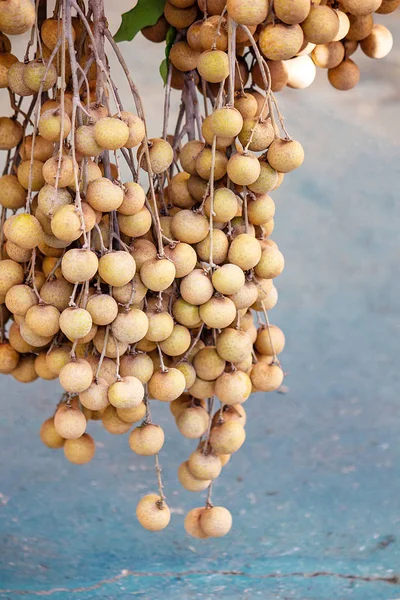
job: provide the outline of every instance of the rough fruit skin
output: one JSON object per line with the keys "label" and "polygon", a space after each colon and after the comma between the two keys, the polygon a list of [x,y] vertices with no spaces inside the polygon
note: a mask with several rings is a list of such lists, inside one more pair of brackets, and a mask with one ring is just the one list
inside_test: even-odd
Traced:
{"label": "rough fruit skin", "polygon": [[16,176],[11,174],[7,174],[0,177],[0,203],[5,208],[9,208],[13,210],[16,210],[23,207],[26,201],[26,192],[19,182]]}
{"label": "rough fruit skin", "polygon": [[164,529],[169,524],[171,515],[170,516],[170,511],[165,501],[161,502],[160,496],[156,494],[149,494],[141,498],[136,508],[136,515],[140,524],[146,529],[150,531],[158,531]]}
{"label": "rough fruit skin", "polygon": [[67,251],[63,257],[61,267],[63,275],[67,281],[74,284],[86,281],[92,278],[97,272],[99,262],[95,253],[89,250],[73,249]]}
{"label": "rough fruit skin", "polygon": [[294,140],[276,139],[269,148],[268,153],[268,161],[272,168],[282,173],[287,173],[301,166],[304,160],[304,151],[300,143]]}
{"label": "rough fruit skin", "polygon": [[196,492],[204,491],[208,487],[211,482],[211,480],[198,479],[192,475],[189,469],[188,465],[188,461],[184,461],[178,469],[178,477],[181,484],[185,489],[189,491]]}
{"label": "rough fruit skin", "polygon": [[274,391],[279,388],[283,381],[284,375],[280,366],[272,364],[271,365],[264,362],[258,362],[253,367],[251,373],[251,379],[254,386],[258,391],[269,392]]}
{"label": "rough fruit skin", "polygon": [[93,438],[89,434],[85,433],[79,438],[75,439],[66,440],[64,444],[64,452],[66,459],[73,463],[80,465],[85,464],[91,460],[94,457],[96,448]]}
{"label": "rough fruit skin", "polygon": [[382,0],[343,0],[342,3],[345,10],[356,16],[361,16],[369,14],[378,10],[382,4]]}
{"label": "rough fruit skin", "polygon": [[196,69],[200,53],[189,46],[188,42],[182,41],[174,44],[171,49],[169,58],[174,67],[180,71],[188,71]]}
{"label": "rough fruit skin", "polygon": [[[171,145],[165,140],[158,138],[151,138],[149,141],[149,152],[151,168],[154,174],[160,174],[167,170],[172,163],[174,154]],[[143,169],[147,171],[148,169],[146,156],[142,144],[138,150],[138,160],[141,156],[140,164]]]}
{"label": "rough fruit skin", "polygon": [[344,59],[345,51],[343,44],[340,42],[329,42],[331,43],[316,46],[311,55],[314,62],[318,67],[323,68],[328,68],[328,69],[337,67]]}
{"label": "rough fruit skin", "polygon": [[339,19],[335,11],[329,7],[320,5],[312,7],[308,16],[303,22],[301,26],[305,36],[309,42],[317,44],[324,44],[333,41],[339,30]]}
{"label": "rough fruit skin", "polygon": [[9,373],[15,369],[18,365],[20,357],[19,353],[8,343],[0,343],[0,373],[5,374]]}
{"label": "rough fruit skin", "polygon": [[80,409],[64,404],[57,409],[54,418],[54,425],[58,434],[65,439],[76,439],[82,436],[86,428],[86,419]]}
{"label": "rough fruit skin", "polygon": [[298,0],[294,1],[290,0],[274,0],[274,11],[278,19],[289,25],[302,23],[307,17],[310,11],[311,6],[309,0]]}
{"label": "rough fruit skin", "polygon": [[223,537],[229,532],[232,526],[232,517],[230,512],[223,507],[215,506],[207,509],[201,514],[200,523],[201,527],[205,534],[211,537]]}
{"label": "rough fruit skin", "polygon": [[4,224],[4,232],[8,240],[25,249],[33,249],[41,243],[43,239],[43,230],[38,220],[32,215],[24,213],[11,216]]}
{"label": "rough fruit skin", "polygon": [[161,449],[164,443],[164,433],[162,428],[153,424],[145,424],[147,425],[137,427],[132,431],[129,437],[129,445],[132,451],[141,456],[152,456],[158,453]]}
{"label": "rough fruit skin", "polygon": [[8,117],[0,117],[0,150],[9,150],[13,148],[18,145],[22,138],[23,132],[21,124],[15,120]]}
{"label": "rough fruit skin", "polygon": [[300,50],[303,44],[304,36],[302,28],[298,25],[285,25],[280,23],[275,25],[271,24],[266,25],[264,29],[261,30],[259,38],[259,45],[262,52],[267,59],[272,60],[280,61],[289,59],[296,55]]}
{"label": "rough fruit skin", "polygon": [[227,0],[227,6],[228,14],[238,23],[244,25],[257,25],[261,23],[266,19],[268,12],[269,4],[268,0]]}
{"label": "rough fruit skin", "polygon": [[33,25],[35,21],[35,7],[30,0],[2,0],[0,8],[0,29],[3,33],[11,35],[18,35],[27,32]]}
{"label": "rough fruit skin", "polygon": [[112,150],[116,150],[124,146],[128,140],[130,134],[128,126],[120,118],[104,117],[96,122],[94,126],[94,135],[96,143],[103,149]]}
{"label": "rough fruit skin", "polygon": [[360,71],[358,67],[355,62],[350,59],[346,59],[337,67],[333,69],[328,69],[328,78],[331,85],[337,89],[342,91],[346,91],[351,89],[357,85],[360,79]]}
{"label": "rough fruit skin", "polygon": [[230,405],[241,404],[247,400],[251,392],[251,383],[249,378],[246,373],[239,371],[234,371],[230,373],[222,373],[217,379],[215,385],[215,394],[220,399],[223,404]]}
{"label": "rough fruit skin", "polygon": [[44,421],[40,429],[40,438],[43,443],[49,448],[53,449],[57,449],[63,447],[66,440],[56,432],[54,425],[54,418],[52,417]]}
{"label": "rough fruit skin", "polygon": [[218,50],[210,50],[202,53],[198,58],[197,69],[201,77],[205,79],[207,82],[214,83],[220,83],[229,76],[229,62],[227,54],[225,52]]}
{"label": "rough fruit skin", "polygon": [[65,391],[73,393],[80,393],[86,390],[92,382],[93,377],[92,370],[88,361],[79,358],[63,366],[59,374],[60,383]]}
{"label": "rough fruit skin", "polygon": [[375,59],[381,59],[389,54],[393,46],[393,37],[390,31],[384,26],[380,24],[375,24],[370,35],[361,42],[361,48],[368,57]]}
{"label": "rough fruit skin", "polygon": [[26,63],[23,73],[24,82],[26,86],[35,92],[37,92],[41,89],[43,91],[47,91],[52,87],[53,87],[57,80],[57,72],[54,64],[48,65],[44,62],[37,60]]}
{"label": "rough fruit skin", "polygon": [[159,371],[153,374],[148,384],[149,393],[156,399],[165,402],[170,402],[180,396],[186,388],[186,381],[184,376],[178,369],[172,368],[165,372]]}
{"label": "rough fruit skin", "polygon": [[99,262],[99,274],[109,285],[119,287],[124,285],[131,281],[135,274],[136,270],[136,265],[132,256],[124,251],[113,251],[102,256]]}
{"label": "rough fruit skin", "polygon": [[248,153],[235,153],[229,160],[227,166],[227,172],[230,179],[238,185],[245,186],[253,184],[259,177],[261,169],[260,164],[256,156]]}
{"label": "rough fruit skin", "polygon": [[222,466],[220,458],[215,454],[209,453],[205,455],[200,447],[191,454],[188,460],[188,467],[191,474],[198,479],[203,480],[211,480],[217,478],[221,472]]}
{"label": "rough fruit skin", "polygon": [[189,511],[185,518],[184,523],[184,527],[187,533],[193,537],[199,539],[206,539],[209,537],[203,530],[200,523],[201,517],[203,513],[206,509],[203,507],[195,508]]}

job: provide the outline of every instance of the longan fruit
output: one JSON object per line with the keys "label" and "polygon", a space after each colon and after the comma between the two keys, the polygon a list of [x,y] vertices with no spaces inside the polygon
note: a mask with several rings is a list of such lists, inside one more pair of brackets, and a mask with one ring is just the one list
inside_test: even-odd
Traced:
{"label": "longan fruit", "polygon": [[103,177],[93,181],[88,185],[86,197],[87,201],[92,207],[94,209],[101,212],[107,212],[117,210],[123,202],[124,196],[122,188],[117,184]]}
{"label": "longan fruit", "polygon": [[237,310],[248,309],[258,298],[258,293],[257,288],[253,281],[249,280],[251,281],[246,281],[244,286],[240,290],[234,294],[230,296],[231,301],[233,302]]}
{"label": "longan fruit", "polygon": [[380,24],[375,24],[370,34],[366,38],[361,41],[361,48],[368,57],[375,59],[381,59],[388,55],[392,49],[393,45],[393,37],[390,31],[384,26]]}
{"label": "longan fruit", "polygon": [[129,130],[129,135],[128,139],[125,143],[125,147],[130,149],[140,144],[143,140],[145,136],[145,127],[144,123],[142,119],[130,112],[126,111],[121,111],[121,119],[127,126]]}
{"label": "longan fruit", "polygon": [[297,2],[293,2],[290,0],[274,0],[274,6],[273,6],[276,17],[281,21],[289,25],[302,23],[307,17],[310,11],[311,6],[309,0],[297,0]]}
{"label": "longan fruit", "polygon": [[187,174],[196,175],[195,161],[200,152],[204,149],[204,143],[198,140],[191,140],[184,145],[181,149],[179,157],[182,167]]}
{"label": "longan fruit", "polygon": [[126,182],[123,187],[123,199],[122,203],[118,207],[118,213],[125,215],[133,215],[138,213],[143,207],[145,203],[146,197],[143,189],[138,183],[132,182]]}
{"label": "longan fruit", "polygon": [[5,247],[6,257],[10,259],[19,263],[28,262],[31,257],[31,250],[27,249],[20,248],[20,247],[9,240],[6,241]]}
{"label": "longan fruit", "polygon": [[217,379],[215,383],[215,393],[222,403],[227,405],[236,404],[241,404],[247,400],[251,392],[251,381],[247,374],[242,371],[236,370],[235,371],[222,373]]}
{"label": "longan fruit", "polygon": [[220,293],[226,295],[236,294],[245,284],[245,277],[242,269],[238,265],[227,263],[214,271],[212,277],[212,282],[215,289]]}
{"label": "longan fruit", "polygon": [[188,190],[188,181],[190,174],[183,171],[178,173],[171,178],[168,187],[168,197],[170,202],[176,207],[185,209],[190,208],[195,204],[195,200],[191,195]]}
{"label": "longan fruit", "polygon": [[18,35],[27,32],[33,25],[35,21],[35,6],[28,0],[18,0],[20,1],[10,0],[12,1],[2,2],[0,14],[0,30],[5,33],[11,35]]}
{"label": "longan fruit", "polygon": [[195,268],[197,261],[197,256],[195,250],[188,243],[179,243],[173,246],[167,246],[164,248],[165,256],[172,262],[175,267],[175,277],[180,278],[184,277],[190,273]]}
{"label": "longan fruit", "polygon": [[119,287],[124,285],[131,281],[135,274],[136,266],[134,259],[130,254],[124,251],[112,251],[105,254],[100,258],[98,269],[100,277],[109,285]]}
{"label": "longan fruit", "polygon": [[270,120],[260,120],[257,118],[253,118],[244,120],[243,126],[239,134],[239,140],[244,147],[248,146],[249,150],[257,152],[266,150],[274,140],[275,132]]}
{"label": "longan fruit", "polygon": [[129,445],[132,451],[141,456],[152,456],[158,453],[161,449],[164,443],[165,438],[163,429],[159,426],[151,423],[146,423],[132,430],[129,437]]}
{"label": "longan fruit", "polygon": [[181,484],[186,490],[194,492],[199,492],[203,491],[209,487],[211,480],[203,479],[199,479],[193,476],[189,469],[188,462],[189,461],[185,461],[179,466],[178,471],[178,478]]}
{"label": "longan fruit", "polygon": [[167,33],[170,27],[168,23],[163,15],[161,15],[155,24],[150,26],[147,26],[141,29],[141,32],[145,38],[154,43],[160,43],[165,41]]}
{"label": "longan fruit", "polygon": [[38,207],[47,218],[52,218],[57,210],[62,207],[71,203],[73,199],[67,189],[59,188],[57,189],[51,185],[47,184],[40,189],[38,196]]}
{"label": "longan fruit", "polygon": [[67,308],[73,290],[73,286],[63,278],[51,280],[45,282],[40,291],[41,298],[46,303],[55,306],[60,312]]}
{"label": "longan fruit", "polygon": [[0,373],[5,374],[9,373],[15,369],[18,365],[20,358],[19,354],[10,344],[6,342],[2,342],[0,345]]}
{"label": "longan fruit", "polygon": [[46,358],[46,362],[48,369],[54,373],[55,375],[59,375],[60,370],[63,366],[71,361],[71,345],[66,345],[56,346],[47,352]]}
{"label": "longan fruit", "polygon": [[81,357],[64,365],[61,369],[59,375],[60,383],[65,391],[73,393],[80,393],[86,390],[92,384],[93,375],[91,367],[89,362]]}
{"label": "longan fruit", "polygon": [[56,411],[54,418],[54,426],[57,433],[65,439],[76,439],[80,437],[84,434],[86,427],[86,419],[80,409],[72,404],[61,404]]}
{"label": "longan fruit", "polygon": [[[54,144],[50,141],[46,140],[38,134],[35,138],[35,143],[33,147],[33,158],[38,160],[44,162],[52,156],[54,149]],[[34,136],[30,135],[25,137],[20,147],[20,154],[22,160],[30,160],[32,153],[32,147],[33,137]]]}
{"label": "longan fruit", "polygon": [[64,452],[65,456],[69,462],[80,465],[89,462],[94,457],[96,448],[93,438],[89,434],[85,433],[82,436],[76,439],[70,439],[65,441],[64,446]]}
{"label": "longan fruit", "polygon": [[177,368],[171,368],[165,371],[160,370],[154,373],[150,379],[148,385],[149,394],[154,398],[163,402],[170,402],[180,396],[183,392],[186,386],[186,381],[184,376]]}
{"label": "longan fruit", "polygon": [[56,68],[54,64],[48,65],[45,61],[39,60],[34,60],[26,64],[23,73],[24,82],[29,88],[35,92],[38,92],[41,88],[42,92],[47,91],[55,85],[58,77]]}
{"label": "longan fruit", "polygon": [[96,142],[95,137],[94,125],[83,125],[78,127],[75,133],[76,147],[77,151],[83,156],[87,156],[88,157],[92,156],[94,157],[98,156],[103,152],[103,148]]}
{"label": "longan fruit", "polygon": [[123,120],[117,117],[103,117],[94,123],[94,134],[95,140],[100,147],[107,150],[117,150],[124,146],[128,141],[130,133],[129,128]]}
{"label": "longan fruit", "polygon": [[4,174],[0,179],[0,204],[5,208],[16,210],[23,207],[26,201],[26,192],[19,182],[16,176],[11,174]]}
{"label": "longan fruit", "polygon": [[247,206],[248,214],[249,221],[254,225],[262,225],[268,222],[272,218],[274,217],[275,211],[275,204],[271,197],[267,194],[259,194],[249,201]]}
{"label": "longan fruit", "polygon": [[124,286],[114,287],[112,292],[115,299],[118,303],[127,305],[128,303],[130,304],[133,299],[133,303],[138,304],[142,302],[147,293],[147,289],[142,282],[138,273],[136,273],[132,281]]}
{"label": "longan fruit", "polygon": [[116,408],[132,408],[139,405],[142,401],[144,396],[144,391],[143,384],[136,377],[128,376],[119,379],[109,387],[108,394],[109,402]]}
{"label": "longan fruit", "polygon": [[22,337],[26,342],[32,346],[39,348],[48,345],[52,340],[52,336],[43,337],[35,333],[26,325],[25,321],[20,321],[20,332]]}
{"label": "longan fruit", "polygon": [[131,376],[138,378],[141,382],[143,384],[147,383],[151,377],[154,371],[153,363],[150,357],[144,353],[138,353],[136,354],[126,355],[121,358],[120,367],[120,374],[122,377]]}
{"label": "longan fruit", "polygon": [[[285,60],[283,61],[267,60],[266,62],[270,73],[271,83],[271,91],[276,92],[281,91],[287,85],[288,79],[288,72]],[[252,74],[253,82],[259,87],[264,90],[265,86],[259,65],[256,63],[252,69]]]}
{"label": "longan fruit", "polygon": [[205,509],[200,518],[200,527],[208,537],[223,537],[229,532],[232,526],[232,517],[230,512],[225,507],[215,506],[214,507]]}
{"label": "longan fruit", "polygon": [[282,273],[285,264],[283,255],[276,246],[270,246],[265,248],[262,252],[260,260],[255,268],[255,272],[257,276],[266,279],[270,279],[274,278],[278,276]]}
{"label": "longan fruit", "polygon": [[281,385],[284,378],[284,374],[280,365],[270,364],[260,361],[253,365],[250,376],[253,386],[259,391],[268,392],[277,390]]}
{"label": "longan fruit", "polygon": [[195,213],[190,210],[182,210],[175,214],[172,219],[171,226],[171,230],[175,238],[182,242],[189,244],[195,244],[202,241],[207,235],[209,231],[209,224],[206,218],[199,213]]}
{"label": "longan fruit", "polygon": [[[197,157],[196,162],[196,169],[199,176],[206,180],[207,180],[211,177],[212,157],[212,148],[204,148]],[[218,180],[224,177],[227,171],[228,160],[224,152],[217,150],[215,151],[214,170],[214,180]]]}
{"label": "longan fruit", "polygon": [[302,27],[298,24],[288,25],[281,23],[268,24],[260,31],[258,43],[261,51],[267,59],[275,61],[282,61],[290,59],[300,51],[304,38]]}
{"label": "longan fruit", "polygon": [[8,331],[8,340],[13,349],[17,351],[20,354],[25,354],[33,351],[34,347],[29,344],[21,337],[19,325],[15,322],[12,322],[9,330]]}
{"label": "longan fruit", "polygon": [[212,422],[213,426],[228,421],[233,420],[239,422],[243,428],[246,423],[246,414],[245,410],[241,404],[236,405],[224,405],[222,410],[217,410],[213,417]]}
{"label": "longan fruit", "polygon": [[57,378],[56,374],[48,368],[46,360],[46,352],[42,352],[36,356],[35,361],[35,370],[38,376],[39,377],[45,380],[52,380]]}
{"label": "longan fruit", "polygon": [[214,111],[211,116],[211,127],[214,135],[222,137],[236,137],[240,132],[243,126],[243,118],[239,111],[235,108],[223,107]]}
{"label": "longan fruit", "polygon": [[395,11],[400,5],[400,0],[383,0],[381,6],[374,12],[376,12],[380,14],[389,14]]}
{"label": "longan fruit", "polygon": [[[223,187],[214,191],[213,204],[213,213],[214,211],[213,220],[217,223],[225,223],[231,220],[235,217],[238,210],[238,202],[237,197],[233,191],[227,188]],[[209,195],[206,199],[204,206],[204,211],[208,218],[211,214],[211,198]]]}
{"label": "longan fruit", "polygon": [[[24,189],[29,190],[29,182],[31,178],[31,191],[39,191],[45,182],[43,171],[44,165],[42,162],[35,159],[32,163],[30,160],[22,161],[18,167],[17,172],[17,177],[19,182]],[[1,132],[0,134],[0,148],[1,146]]]}
{"label": "longan fruit", "polygon": [[224,359],[221,358],[217,352],[215,347],[211,346],[207,346],[198,352],[194,358],[193,363],[195,369],[198,377],[206,381],[215,381],[224,371],[226,363]]}
{"label": "longan fruit", "polygon": [[200,307],[200,317],[208,328],[212,328],[221,329],[227,327],[232,323],[236,316],[236,309],[235,305],[231,299],[224,297],[214,296]]}
{"label": "longan fruit", "polygon": [[200,438],[207,430],[209,422],[209,417],[207,412],[202,406],[190,406],[190,405],[184,409],[177,418],[177,426],[181,434],[185,437],[191,439]]}
{"label": "longan fruit", "polygon": [[291,88],[296,89],[304,89],[310,86],[314,82],[316,75],[316,67],[312,59],[307,55],[300,55],[286,62],[289,76],[287,85]]}
{"label": "longan fruit", "polygon": [[[62,129],[62,139],[67,138],[71,130],[71,122],[69,116],[64,112],[63,117],[60,113],[60,109],[51,109],[46,111],[41,114],[38,125],[39,135],[45,140],[49,142],[59,142],[60,140]],[[64,119],[64,125],[61,124]],[[50,158],[51,154],[46,158]]]}
{"label": "longan fruit", "polygon": [[228,420],[213,426],[210,433],[210,444],[213,450],[218,454],[232,454],[241,448],[244,442],[246,437],[245,429],[239,421],[235,420]]}
{"label": "longan fruit", "polygon": [[220,457],[212,452],[204,453],[202,447],[199,447],[191,454],[187,462],[190,474],[197,479],[210,481],[218,477],[222,468]]}
{"label": "longan fruit", "polygon": [[172,307],[172,313],[176,321],[187,327],[192,328],[197,327],[201,324],[201,320],[199,314],[199,310],[198,306],[193,305],[187,302],[182,298],[178,298],[174,303]]}
{"label": "longan fruit", "polygon": [[33,95],[34,92],[25,84],[24,80],[24,76],[25,64],[16,60],[8,69],[6,74],[7,80],[7,85],[13,93],[17,94],[23,97]]}
{"label": "longan fruit", "polygon": [[234,103],[234,107],[241,113],[243,119],[250,119],[255,116],[257,112],[258,106],[256,99],[251,94],[240,91],[235,93]]}
{"label": "longan fruit", "polygon": [[261,257],[261,247],[257,239],[248,234],[244,233],[237,236],[231,243],[228,254],[228,258],[229,262],[238,266],[245,271],[251,269],[257,265]]}
{"label": "longan fruit", "polygon": [[25,318],[25,322],[28,328],[32,330],[36,334],[43,337],[50,337],[55,335],[59,331],[60,327],[59,323],[60,319],[60,313],[54,306],[48,305],[41,304],[37,305],[32,305],[26,313]]}
{"label": "longan fruit", "polygon": [[18,263],[13,260],[7,259],[0,261],[0,294],[6,294],[13,286],[18,285],[23,283],[24,279],[24,271],[22,266]]}
{"label": "longan fruit", "polygon": [[152,224],[152,220],[150,212],[144,205],[138,212],[133,215],[128,215],[118,214],[118,221],[121,232],[127,236],[136,238],[145,235],[150,229]]}
{"label": "longan fruit", "polygon": [[52,449],[58,449],[64,446],[65,440],[56,430],[54,424],[54,417],[51,417],[42,423],[40,430],[40,438],[43,444]]}
{"label": "longan fruit", "polygon": [[[201,129],[203,137],[208,145],[212,146],[213,142],[214,134],[212,126],[212,115],[208,115],[203,121]],[[228,146],[232,145],[234,141],[234,137],[227,137],[217,136],[216,143],[216,148],[223,153]],[[189,189],[189,182],[188,187]]]}
{"label": "longan fruit", "polygon": [[185,353],[190,346],[191,342],[191,336],[189,330],[181,324],[175,324],[172,332],[169,337],[164,340],[160,342],[160,347],[163,352],[169,356],[174,357],[179,356]]}
{"label": "longan fruit", "polygon": [[359,68],[353,60],[348,58],[341,63],[340,65],[333,69],[328,69],[328,79],[332,86],[339,90],[344,91],[350,90],[357,85],[360,79],[360,72]]}
{"label": "longan fruit", "polygon": [[227,164],[227,172],[229,177],[236,185],[245,186],[251,185],[253,183],[258,179],[261,170],[259,161],[255,155],[247,152],[241,152],[232,155]]}
{"label": "longan fruit", "polygon": [[130,408],[117,408],[117,414],[119,418],[127,423],[131,424],[140,421],[145,418],[146,412],[146,405],[142,401],[138,406]]}
{"label": "longan fruit", "polygon": [[86,309],[91,315],[93,323],[97,325],[104,326],[112,323],[117,316],[118,312],[118,305],[114,298],[106,294],[100,294],[102,293],[92,295],[87,302]]}
{"label": "longan fruit", "polygon": [[338,33],[340,23],[336,11],[327,6],[321,5],[319,6],[312,6],[308,15],[301,25],[304,35],[309,42],[317,44],[325,44],[334,40]]}
{"label": "longan fruit", "polygon": [[149,326],[149,320],[145,313],[141,310],[133,308],[128,311],[120,312],[112,323],[111,329],[112,333],[120,342],[124,342],[130,344],[134,344],[146,336]]}
{"label": "longan fruit", "polygon": [[18,381],[22,383],[30,383],[36,380],[38,376],[35,370],[35,355],[27,354],[26,356],[22,356],[18,363],[18,365],[11,371],[11,375]]}
{"label": "longan fruit", "polygon": [[189,71],[196,69],[200,53],[199,51],[194,49],[185,41],[179,41],[174,44],[171,49],[170,53],[169,58],[173,66],[180,71],[184,72]]}
{"label": "longan fruit", "polygon": [[[82,234],[82,220],[79,212],[75,205],[69,204],[59,208],[54,215],[51,221],[51,229],[55,237],[60,240],[71,243],[79,238]],[[83,202],[81,204],[83,219],[83,225],[86,232],[92,230],[96,222],[96,213],[87,203]]]}
{"label": "longan fruit", "polygon": [[268,13],[269,5],[268,0],[227,0],[227,8],[229,16],[231,16],[233,20],[242,25],[258,25],[266,19]]}
{"label": "longan fruit", "polygon": [[210,83],[219,83],[225,80],[229,75],[229,62],[227,54],[221,50],[206,50],[208,51],[202,52],[198,58],[197,69],[201,77]]}
{"label": "longan fruit", "polygon": [[42,171],[43,178],[46,183],[51,185],[55,185],[57,181],[57,173],[58,175],[58,184],[61,188],[70,186],[71,188],[74,181],[74,169],[72,157],[65,155],[61,156],[60,169],[59,171],[58,168],[59,162],[58,157],[53,157],[49,159],[43,164]]}
{"label": "longan fruit", "polygon": [[5,296],[5,304],[9,311],[15,315],[25,316],[25,315],[30,308],[38,303],[38,300],[32,288],[24,284],[12,286],[7,292]]}
{"label": "longan fruit", "polygon": [[343,0],[342,3],[344,9],[348,12],[355,16],[363,16],[374,12],[378,10],[382,3],[382,0]]}
{"label": "longan fruit", "polygon": [[108,334],[108,338],[106,343],[106,328],[102,327],[97,329],[97,331],[93,339],[93,343],[98,352],[101,353],[105,344],[105,356],[109,358],[117,358],[118,355],[121,356],[125,353],[128,347],[127,343],[118,341],[114,336]]}
{"label": "longan fruit", "polygon": [[196,372],[192,364],[186,360],[182,360],[184,361],[175,365],[178,370],[184,375],[186,383],[186,389],[190,388],[194,385],[196,378]]}
{"label": "longan fruit", "polygon": [[226,361],[236,363],[245,359],[252,350],[252,343],[250,338],[245,331],[242,331],[238,329],[226,328],[217,336],[216,343],[216,349],[220,357]]}
{"label": "longan fruit", "polygon": [[165,501],[161,499],[159,495],[155,494],[148,494],[140,499],[136,508],[136,515],[139,522],[144,528],[150,531],[158,531],[163,529],[168,526],[171,517],[169,509]]}
{"label": "longan fruit", "polygon": [[145,239],[137,239],[132,242],[130,248],[131,254],[135,260],[137,272],[139,272],[142,266],[146,261],[150,259],[154,259],[157,255],[157,249],[154,244],[150,241]]}
{"label": "longan fruit", "polygon": [[0,117],[0,150],[9,150],[17,146],[20,142],[22,138],[23,132],[21,124],[17,121],[11,118],[7,117]]}
{"label": "longan fruit", "polygon": [[149,325],[148,330],[145,338],[151,342],[160,342],[168,338],[171,334],[173,330],[174,324],[173,320],[170,314],[165,311],[157,312],[151,311],[146,312],[149,321]]}
{"label": "longan fruit", "polygon": [[[160,138],[150,138],[148,141],[148,147],[151,169],[156,174],[160,174],[166,171],[173,162],[174,154],[172,146],[167,141]],[[137,154],[140,165],[145,171],[148,171],[147,158],[143,147],[144,141],[141,146],[139,146]],[[141,160],[139,161],[140,156]]]}
{"label": "longan fruit", "polygon": [[351,41],[360,41],[367,37],[371,32],[373,28],[374,24],[374,20],[372,14],[370,14],[363,16],[357,16],[349,15],[350,27],[348,32],[346,38]]}
{"label": "longan fruit", "polygon": [[183,299],[188,303],[196,306],[206,303],[212,296],[214,291],[213,286],[207,274],[201,269],[194,269],[192,272],[181,280],[180,289],[180,293]]}
{"label": "longan fruit", "polygon": [[111,405],[104,410],[102,417],[102,421],[103,425],[107,432],[116,435],[122,435],[128,432],[132,424],[129,422],[127,422],[120,418],[115,407]]}
{"label": "longan fruit", "polygon": [[59,318],[60,330],[72,341],[85,337],[91,329],[92,325],[92,319],[90,313],[85,309],[77,307],[67,307],[61,314]]}
{"label": "longan fruit", "polygon": [[191,536],[198,539],[207,539],[209,536],[205,533],[201,527],[200,520],[203,513],[206,509],[203,507],[195,508],[189,511],[186,516],[184,522],[184,526],[187,533]]}
{"label": "longan fruit", "polygon": [[280,328],[274,325],[270,325],[269,327],[262,328],[258,330],[257,338],[255,343],[255,347],[258,352],[262,354],[270,356],[274,356],[274,354],[279,354],[283,351],[285,344],[285,338],[284,334]]}
{"label": "longan fruit", "polygon": [[289,140],[277,138],[271,145],[268,150],[268,161],[272,168],[281,173],[287,173],[301,166],[304,160],[304,151],[300,143],[294,140]]}
{"label": "longan fruit", "polygon": [[331,42],[327,44],[317,45],[312,52],[311,56],[314,62],[318,67],[323,68],[334,68],[338,66],[343,60],[345,55],[345,48],[341,42],[337,41],[338,42]]}
{"label": "longan fruit", "polygon": [[141,267],[140,276],[145,286],[149,289],[155,292],[165,291],[174,281],[176,271],[174,263],[167,258],[160,258],[156,257],[145,262]]}
{"label": "longan fruit", "polygon": [[196,250],[199,260],[206,262],[210,261],[211,251],[211,239],[213,246],[213,252],[212,259],[215,265],[221,264],[226,260],[229,247],[229,241],[227,235],[219,229],[213,229],[211,233],[206,236],[200,243],[196,244]]}
{"label": "longan fruit", "polygon": [[188,390],[191,396],[197,399],[201,400],[205,400],[213,396],[215,391],[215,385],[214,381],[207,381],[197,377],[196,378],[193,384]]}
{"label": "longan fruit", "polygon": [[10,39],[3,33],[0,33],[0,52],[11,52],[12,47]]}

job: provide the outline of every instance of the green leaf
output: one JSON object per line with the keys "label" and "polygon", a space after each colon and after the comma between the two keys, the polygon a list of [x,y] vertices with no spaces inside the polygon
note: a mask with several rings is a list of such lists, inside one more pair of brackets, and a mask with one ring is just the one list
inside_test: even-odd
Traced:
{"label": "green leaf", "polygon": [[143,27],[154,25],[163,13],[166,0],[138,0],[137,4],[129,11],[122,14],[122,22],[114,38],[116,42],[131,41]]}
{"label": "green leaf", "polygon": [[176,37],[177,32],[175,28],[171,26],[168,30],[166,37],[165,58],[162,62],[159,68],[159,71],[165,85],[167,81],[169,65],[169,54],[173,44]]}
{"label": "green leaf", "polygon": [[159,70],[161,76],[165,85],[167,81],[168,73],[168,63],[167,59],[164,59],[160,65]]}

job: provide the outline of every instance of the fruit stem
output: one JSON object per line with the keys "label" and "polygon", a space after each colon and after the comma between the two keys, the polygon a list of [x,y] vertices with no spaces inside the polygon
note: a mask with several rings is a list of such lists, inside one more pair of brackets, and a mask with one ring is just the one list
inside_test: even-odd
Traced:
{"label": "fruit stem", "polygon": [[231,18],[233,17],[228,16],[228,51],[229,69],[228,92],[228,96],[226,105],[230,107],[234,107],[235,72],[236,60],[236,30],[237,26],[236,22]]}

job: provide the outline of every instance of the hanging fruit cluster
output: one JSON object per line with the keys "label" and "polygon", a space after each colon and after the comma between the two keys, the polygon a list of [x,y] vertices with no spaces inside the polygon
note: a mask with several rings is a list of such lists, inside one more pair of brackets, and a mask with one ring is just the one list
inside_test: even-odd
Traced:
{"label": "hanging fruit cluster", "polygon": [[[145,529],[161,530],[169,523],[170,513],[163,491],[159,454],[164,442],[164,431],[151,419],[158,402],[168,402],[181,435],[197,441],[195,449],[179,468],[178,477],[184,488],[193,492],[208,490],[205,506],[188,512],[185,529],[196,538],[221,537],[230,530],[232,519],[227,508],[211,505],[212,485],[226,463],[245,441],[245,402],[253,391],[269,392],[279,389],[285,375],[278,359],[286,341],[282,330],[269,323],[268,311],[276,305],[278,295],[273,281],[284,269],[284,259],[276,243],[270,239],[274,226],[275,205],[269,193],[281,184],[285,175],[301,165],[305,156],[301,145],[287,134],[273,91],[289,82],[287,65],[307,42],[317,43],[312,56],[332,56],[335,41],[341,24],[353,20],[343,10],[301,1],[292,15],[293,2],[274,2],[274,14],[266,0],[206,1],[176,0],[165,4],[165,17],[143,31],[148,38],[163,41],[173,26],[176,37],[169,54],[162,137],[148,139],[142,103],[121,52],[107,29],[103,0],[60,0],[52,18],[36,19],[31,0],[0,0],[0,83],[9,90],[13,117],[0,117],[0,149],[6,150],[6,165],[0,181],[1,224],[0,264],[1,324],[0,371],[28,384],[37,378],[58,379],[64,391],[54,415],[44,422],[39,436],[49,448],[63,448],[66,459],[79,465],[89,462],[95,454],[95,441],[86,430],[89,421],[100,421],[109,434],[129,434],[128,444],[135,454],[155,457],[158,491],[140,499],[136,515]],[[107,63],[105,47],[115,53],[130,86],[135,112],[125,110]],[[12,55],[9,36],[27,32],[32,26],[32,35],[22,62]],[[173,135],[168,135],[171,88],[182,90],[182,102]],[[362,21],[366,3],[347,0],[343,7]],[[258,75],[261,91],[245,88],[251,70],[254,84]],[[127,163],[132,180],[121,180],[120,161]],[[382,3],[368,1],[372,12]]]}

